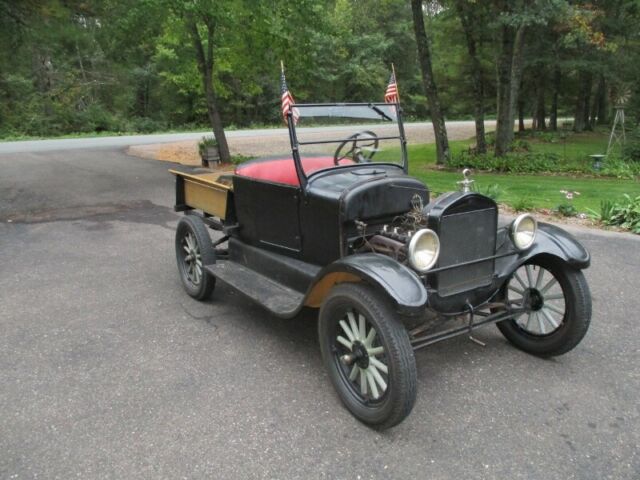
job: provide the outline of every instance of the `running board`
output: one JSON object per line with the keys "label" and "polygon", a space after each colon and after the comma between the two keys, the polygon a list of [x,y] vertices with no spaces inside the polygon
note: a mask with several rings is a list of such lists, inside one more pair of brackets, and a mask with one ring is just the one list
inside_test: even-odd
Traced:
{"label": "running board", "polygon": [[214,264],[205,266],[205,270],[224,283],[230,286],[262,306],[275,315],[284,318],[290,318],[298,312],[304,299],[304,294],[289,288],[239,263],[232,261],[220,261]]}

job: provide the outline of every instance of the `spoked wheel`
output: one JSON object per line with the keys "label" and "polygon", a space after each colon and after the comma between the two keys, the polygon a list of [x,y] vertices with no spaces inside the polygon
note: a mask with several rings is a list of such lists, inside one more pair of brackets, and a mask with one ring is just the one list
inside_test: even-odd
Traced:
{"label": "spoked wheel", "polygon": [[513,319],[497,323],[498,328],[509,341],[519,348],[530,353],[542,356],[554,356],[568,352],[580,342],[588,330],[591,316],[591,299],[588,285],[581,271],[573,269],[562,260],[553,258],[534,258],[516,270],[506,285],[503,294],[510,303],[519,308],[524,308],[525,312],[520,314]]}
{"label": "spoked wheel", "polygon": [[199,300],[204,300],[210,296],[215,285],[215,278],[205,272],[204,266],[215,262],[215,252],[206,227],[200,218],[193,216],[183,216],[179,222],[177,227],[175,244],[178,267],[183,286],[189,295]]}
{"label": "spoked wheel", "polygon": [[415,402],[417,377],[414,355],[406,330],[387,301],[379,298],[370,287],[359,284],[341,284],[334,288],[322,306],[319,317],[319,335],[322,357],[332,382],[345,406],[360,420],[376,428],[385,429],[400,423],[410,412]]}

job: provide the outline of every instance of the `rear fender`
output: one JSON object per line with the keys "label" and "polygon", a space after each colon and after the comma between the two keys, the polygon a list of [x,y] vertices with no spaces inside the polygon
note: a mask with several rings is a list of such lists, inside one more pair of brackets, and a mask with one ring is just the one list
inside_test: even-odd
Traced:
{"label": "rear fender", "polygon": [[410,315],[416,315],[421,313],[427,304],[427,292],[419,277],[411,270],[390,257],[374,253],[366,253],[348,256],[334,262],[326,267],[318,274],[305,299],[305,305],[311,307],[319,307],[332,287],[338,283],[363,281],[371,285],[382,293],[388,295],[399,313]]}

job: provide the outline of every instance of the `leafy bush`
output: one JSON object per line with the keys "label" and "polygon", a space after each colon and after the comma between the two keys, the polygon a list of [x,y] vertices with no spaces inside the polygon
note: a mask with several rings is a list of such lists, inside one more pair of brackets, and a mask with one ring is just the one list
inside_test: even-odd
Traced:
{"label": "leafy bush", "polygon": [[495,201],[497,201],[502,194],[502,190],[499,185],[494,183],[485,187],[484,189],[478,188],[478,191],[484,195],[494,200]]}
{"label": "leafy bush", "polygon": [[578,212],[574,205],[570,203],[561,203],[563,204],[559,204],[556,208],[556,211],[561,215],[565,217],[572,217],[576,216]]}
{"label": "leafy bush", "polygon": [[530,152],[523,154],[508,154],[503,157],[496,157],[491,153],[476,155],[471,154],[468,152],[463,152],[453,157],[448,163],[448,167],[459,168],[467,168],[504,173],[535,173],[546,172],[569,171],[560,161],[560,157],[557,154],[549,152]]}
{"label": "leafy bush", "polygon": [[525,140],[520,139],[516,139],[511,142],[511,143],[509,147],[509,150],[513,152],[528,152],[532,149],[530,143]]}
{"label": "leafy bush", "polygon": [[618,156],[609,156],[604,160],[602,169],[600,173],[607,176],[611,176],[622,179],[632,179],[639,175],[640,175],[640,162],[626,161]]}
{"label": "leafy bush", "polygon": [[609,156],[602,163],[602,169],[598,172],[594,172],[591,161],[586,158],[582,159],[564,159],[558,154],[551,152],[527,152],[521,153],[511,152],[500,158],[495,157],[493,153],[479,154],[472,151],[463,151],[453,156],[448,162],[447,166],[458,169],[465,168],[471,168],[477,170],[501,173],[536,174],[537,173],[584,173],[594,175],[610,176],[625,179],[632,179],[640,175],[640,162],[628,161],[617,156]]}
{"label": "leafy bush", "polygon": [[607,224],[612,225],[616,225],[629,230],[637,234],[640,234],[640,194],[633,199],[629,194],[624,194],[625,200],[620,203],[616,203],[613,207]]}
{"label": "leafy bush", "polygon": [[637,128],[630,133],[622,150],[622,155],[624,159],[629,161],[636,162],[640,162],[640,127],[635,127]]}
{"label": "leafy bush", "polygon": [[604,223],[609,223],[613,215],[615,204],[610,200],[602,200],[600,204],[600,211],[598,216],[600,220]]}
{"label": "leafy bush", "polygon": [[549,131],[524,130],[526,131],[516,133],[517,138],[532,138],[541,142],[546,143],[557,143],[560,139],[566,136],[563,134],[558,134],[557,132]]}
{"label": "leafy bush", "polygon": [[201,156],[205,154],[207,149],[210,147],[217,147],[218,143],[214,136],[204,136],[198,144],[198,149]]}
{"label": "leafy bush", "polygon": [[533,207],[533,203],[529,198],[525,197],[522,197],[517,200],[513,202],[512,207],[516,212],[527,211],[532,209]]}
{"label": "leafy bush", "polygon": [[71,131],[82,132],[119,131],[123,129],[123,121],[99,104],[92,104],[77,113],[71,121],[74,125],[71,127]]}
{"label": "leafy bush", "polygon": [[602,200],[600,206],[600,212],[591,211],[592,217],[607,225],[619,226],[640,235],[640,194],[634,198],[627,194],[624,194],[624,201],[615,203],[609,200]]}
{"label": "leafy bush", "polygon": [[239,155],[233,155],[231,158],[231,163],[235,165],[239,165],[256,157],[246,156],[242,155],[238,154]]}
{"label": "leafy bush", "polygon": [[146,117],[134,117],[128,121],[126,130],[131,131],[143,133],[151,133],[166,130],[168,129],[168,125],[164,122]]}

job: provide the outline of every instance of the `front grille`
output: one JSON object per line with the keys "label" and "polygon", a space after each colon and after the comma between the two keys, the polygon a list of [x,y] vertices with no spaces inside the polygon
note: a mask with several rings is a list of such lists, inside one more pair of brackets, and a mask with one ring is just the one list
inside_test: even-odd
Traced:
{"label": "front grille", "polygon": [[[441,250],[437,267],[441,268],[461,264],[495,255],[497,211],[495,207],[491,207],[466,212],[449,214],[445,211],[440,219],[438,233],[441,245]],[[494,260],[490,259],[482,262],[459,266],[441,271],[436,274],[436,285],[439,295],[443,297],[456,294],[491,284],[494,268]]]}

